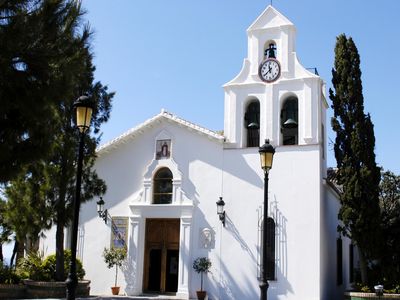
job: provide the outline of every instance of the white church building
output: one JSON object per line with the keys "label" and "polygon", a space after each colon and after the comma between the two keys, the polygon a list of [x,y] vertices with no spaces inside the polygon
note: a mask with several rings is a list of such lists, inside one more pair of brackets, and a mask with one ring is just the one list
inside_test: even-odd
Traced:
{"label": "white church building", "polygon": [[[163,110],[157,115],[100,147],[95,167],[100,177],[106,181],[108,191],[103,197],[107,211],[107,222],[100,218],[96,209],[96,199],[81,206],[78,252],[86,271],[86,278],[91,280],[91,293],[96,295],[109,294],[114,282],[115,270],[107,268],[102,256],[104,247],[127,245],[128,258],[117,279],[123,295],[172,294],[178,299],[196,299],[196,290],[200,290],[200,277],[191,266],[197,257],[208,257],[212,263],[211,272],[205,276],[203,289],[207,291],[209,300],[259,300],[260,290],[259,285],[263,220],[267,217],[269,237],[266,244],[270,259],[268,266],[268,299],[293,300],[342,299],[343,291],[349,287],[353,276],[353,247],[348,239],[340,238],[337,232],[339,201],[339,192],[327,177],[326,142],[326,111],[328,107],[323,79],[300,64],[296,54],[296,27],[271,5],[247,28],[248,54],[238,75],[224,85],[224,132],[214,132]],[[273,166],[269,173],[268,216],[263,215],[264,191],[264,174],[260,164],[259,148],[267,138],[275,148]],[[225,224],[219,218],[216,203],[222,197],[224,202]],[[48,252],[54,249],[54,240],[43,241]]]}

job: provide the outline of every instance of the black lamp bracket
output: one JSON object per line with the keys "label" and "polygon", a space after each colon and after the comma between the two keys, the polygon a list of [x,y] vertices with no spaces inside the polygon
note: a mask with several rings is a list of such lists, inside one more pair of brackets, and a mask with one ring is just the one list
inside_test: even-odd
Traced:
{"label": "black lamp bracket", "polygon": [[109,214],[107,209],[101,212],[98,212],[100,219],[101,217],[104,221],[106,225],[109,218],[110,219],[111,219],[111,215]]}

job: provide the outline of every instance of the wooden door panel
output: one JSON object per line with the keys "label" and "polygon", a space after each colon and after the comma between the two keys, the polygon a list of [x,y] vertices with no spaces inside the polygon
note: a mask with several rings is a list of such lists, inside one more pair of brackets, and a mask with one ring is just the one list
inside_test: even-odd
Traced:
{"label": "wooden door panel", "polygon": [[179,260],[179,245],[180,223],[180,219],[146,219],[145,242],[145,259],[144,266],[143,289],[148,291],[171,292],[176,292],[177,284],[177,275],[174,271],[178,266],[176,265]]}
{"label": "wooden door panel", "polygon": [[163,222],[159,220],[148,220],[146,223],[146,242],[151,243],[158,243],[162,242],[164,233]]}

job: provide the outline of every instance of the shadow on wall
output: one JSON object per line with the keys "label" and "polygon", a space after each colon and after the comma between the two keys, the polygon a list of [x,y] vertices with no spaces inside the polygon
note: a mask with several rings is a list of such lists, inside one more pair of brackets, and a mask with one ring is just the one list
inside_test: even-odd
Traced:
{"label": "shadow on wall", "polygon": [[[220,258],[221,264],[221,269],[220,271],[222,275],[220,279],[214,280],[219,283],[220,299],[257,299],[258,295],[258,291],[251,288],[254,284],[254,279],[252,278],[250,279],[246,278],[239,283],[237,281],[231,274],[229,270],[229,266],[223,263],[223,258]],[[257,263],[257,259],[255,255],[240,234],[238,230],[227,214],[226,219],[226,225],[225,229],[230,233],[239,244],[242,249],[247,252],[253,263],[254,267]],[[240,289],[236,289],[234,292],[231,288],[233,286],[239,286],[240,284]]]}
{"label": "shadow on wall", "polygon": [[[234,149],[230,150],[229,149],[225,149],[226,152],[224,158],[225,162],[224,167],[224,172],[238,178],[242,181],[253,185],[257,187],[263,187],[264,183],[263,179],[260,175],[249,163],[245,158],[246,157],[254,155],[257,159],[258,162],[259,160],[258,146],[253,148],[246,148],[240,149],[240,153],[238,153],[238,149]],[[231,150],[235,155],[233,156],[230,155]],[[226,163],[230,161],[235,163]]]}
{"label": "shadow on wall", "polygon": [[[287,278],[288,274],[287,236],[286,229],[287,219],[278,208],[278,202],[274,196],[274,200],[269,203],[269,217],[273,218],[275,222],[275,276],[276,280],[269,280],[269,286],[268,293],[271,297],[275,297],[279,295],[285,295],[294,291]],[[259,207],[258,212],[259,219],[258,226],[258,241],[257,248],[258,252],[257,259],[257,277],[260,278],[261,258],[261,242],[263,218],[262,212],[263,212],[262,207]]]}
{"label": "shadow on wall", "polygon": [[287,238],[287,234],[286,229],[287,219],[278,208],[278,202],[275,195],[273,200],[270,204],[270,210],[276,224],[275,233],[275,252],[276,272],[276,276],[277,280],[275,285],[273,281],[270,285],[270,295],[285,295],[289,293],[293,293],[293,289],[288,280],[288,271]]}
{"label": "shadow on wall", "polygon": [[225,264],[221,264],[221,271],[224,275],[219,282],[221,294],[219,300],[232,299],[232,300],[243,299],[259,299],[259,290],[250,289],[253,285],[253,279],[247,279],[241,280],[240,285],[240,290],[232,291],[231,289],[232,283],[237,284],[235,278],[230,274],[229,269]]}
{"label": "shadow on wall", "polygon": [[137,279],[137,255],[138,251],[137,250],[137,246],[133,241],[133,236],[131,235],[130,234],[128,246],[129,244],[129,250],[127,254],[127,258],[121,269],[124,274],[126,290],[127,294],[131,294],[134,291],[135,287],[134,285]]}
{"label": "shadow on wall", "polygon": [[243,250],[245,250],[249,255],[251,259],[254,263],[255,264],[257,263],[257,259],[253,252],[252,252],[250,248],[245,241],[241,236],[238,230],[231,220],[227,214],[226,217],[226,230],[230,232],[231,234],[239,244]]}

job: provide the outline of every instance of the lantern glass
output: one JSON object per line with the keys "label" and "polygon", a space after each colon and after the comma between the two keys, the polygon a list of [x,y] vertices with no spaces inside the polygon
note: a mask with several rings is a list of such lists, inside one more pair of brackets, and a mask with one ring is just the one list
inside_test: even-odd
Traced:
{"label": "lantern glass", "polygon": [[97,203],[97,209],[98,213],[102,213],[104,208],[104,203],[105,203],[103,199],[101,197],[100,199]]}
{"label": "lantern glass", "polygon": [[77,126],[82,133],[87,131],[87,130],[90,126],[91,119],[92,113],[92,107],[78,106],[76,108]]}
{"label": "lantern glass", "polygon": [[268,172],[272,167],[273,160],[273,156],[275,152],[275,150],[273,146],[269,143],[269,140],[266,140],[264,145],[262,145],[259,149],[260,158],[261,166],[263,170]]}
{"label": "lantern glass", "polygon": [[265,152],[267,153],[262,153],[260,154],[261,164],[262,169],[267,170],[271,169],[272,168],[273,158],[273,153]]}
{"label": "lantern glass", "polygon": [[225,203],[222,199],[222,197],[220,197],[220,200],[216,203],[217,205],[217,214],[222,214],[224,211],[224,207]]}

